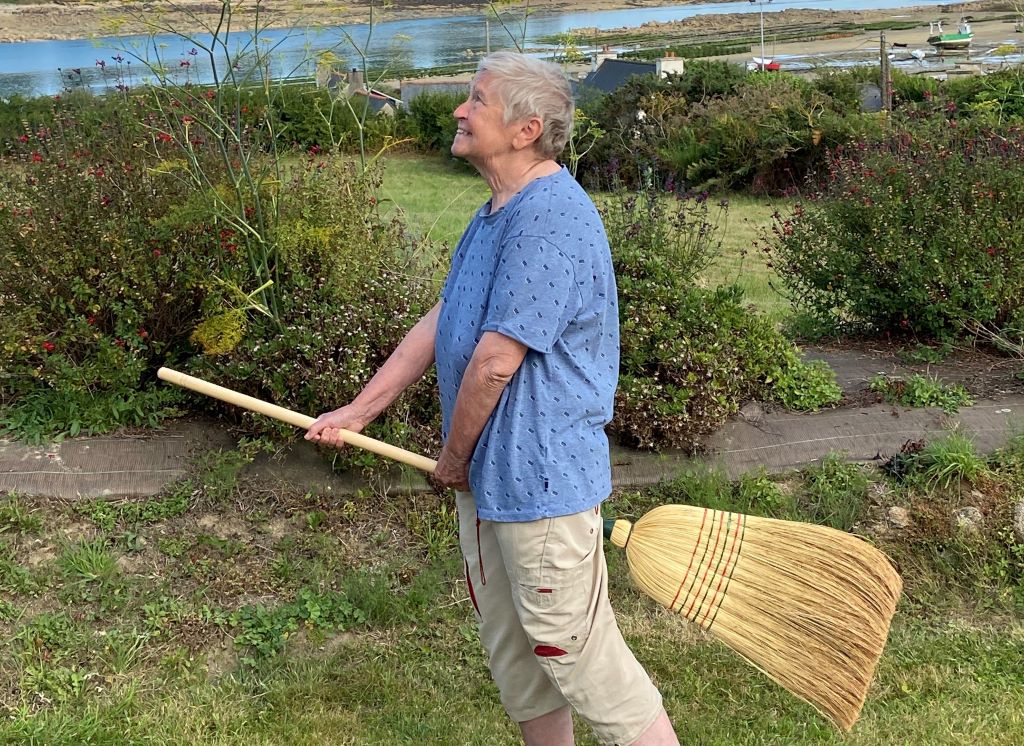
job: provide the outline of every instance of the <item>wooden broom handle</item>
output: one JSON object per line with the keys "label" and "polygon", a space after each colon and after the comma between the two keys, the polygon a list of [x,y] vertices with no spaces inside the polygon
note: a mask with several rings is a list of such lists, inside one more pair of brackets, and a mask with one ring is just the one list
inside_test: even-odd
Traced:
{"label": "wooden broom handle", "polygon": [[[307,429],[317,420],[308,416],[162,366],[157,373],[160,379],[245,409],[265,415],[303,429]],[[429,473],[434,473],[437,461],[362,434],[340,429],[342,440],[346,443],[385,457],[414,467]]]}

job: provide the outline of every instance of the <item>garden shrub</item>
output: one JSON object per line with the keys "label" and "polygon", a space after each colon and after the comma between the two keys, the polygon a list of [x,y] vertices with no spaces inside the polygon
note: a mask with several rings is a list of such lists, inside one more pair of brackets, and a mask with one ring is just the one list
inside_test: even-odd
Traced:
{"label": "garden shrub", "polygon": [[[788,404],[805,405],[828,378],[822,371],[809,388],[796,383],[809,378],[792,344],[766,319],[742,304],[742,291],[733,286],[709,290],[698,287],[695,278],[717,251],[717,239],[707,200],[701,197],[675,201],[670,209],[665,206],[672,197],[657,197],[653,190],[638,194],[620,191],[601,211],[609,234],[618,285],[620,308],[620,381],[610,430],[622,443],[644,449],[676,448],[698,451],[706,437],[748,398],[789,399]],[[780,381],[789,382],[792,392],[774,390]]]}
{"label": "garden shrub", "polygon": [[191,187],[162,156],[161,145],[147,126],[141,100],[124,101],[97,130],[89,117],[80,120],[77,102],[52,101],[52,127],[26,132],[17,139],[0,184],[0,274],[4,279],[4,319],[0,339],[4,352],[0,369],[0,390],[7,405],[5,424],[33,437],[101,430],[121,425],[153,424],[163,405],[175,401],[176,394],[152,387],[152,368],[185,346],[209,278],[238,263],[238,257],[217,249],[210,236],[217,235],[207,212],[185,231],[160,221],[168,214],[192,203]]}
{"label": "garden shrub", "polygon": [[648,76],[634,78],[615,92],[588,106],[590,115],[608,135],[596,145],[582,175],[590,183],[600,185],[608,173],[635,185],[645,180],[683,185],[692,189],[731,189],[751,187],[760,192],[777,192],[795,189],[820,162],[826,148],[880,131],[877,118],[861,114],[846,100],[835,103],[830,96],[804,80],[791,76],[745,74],[741,81],[725,86],[723,95],[706,96],[686,84],[687,76],[671,76],[663,82]]}
{"label": "garden shrub", "polygon": [[906,104],[906,110],[920,114],[930,113],[935,114],[956,112],[959,118],[974,118],[994,124],[1003,124],[1024,118],[1024,71],[1019,67],[1011,67],[983,76],[959,76],[942,81],[922,76],[909,75],[898,70],[893,71],[894,104]]}
{"label": "garden shrub", "polygon": [[[249,313],[246,332],[230,350],[219,349],[190,363],[192,371],[226,386],[310,415],[350,402],[385,361],[409,329],[437,300],[437,289],[422,253],[397,219],[385,220],[378,213],[376,196],[380,175],[362,171],[340,159],[306,158],[281,195],[280,217],[275,236],[279,254],[278,282],[288,290],[279,296],[278,319]],[[384,439],[428,451],[437,447],[439,409],[430,375],[389,408],[386,416],[369,430]],[[257,433],[274,432],[273,423],[253,419],[246,428]],[[364,455],[348,453],[359,460]]]}
{"label": "garden shrub", "polygon": [[451,146],[456,132],[457,123],[453,116],[454,110],[465,101],[465,94],[455,93],[426,92],[415,97],[409,104],[409,115],[412,121],[411,128],[418,148],[430,152],[450,153]]}
{"label": "garden shrub", "polygon": [[[79,97],[50,101],[52,126],[27,130],[12,141],[0,190],[0,274],[4,279],[4,322],[0,330],[0,394],[6,430],[30,439],[106,431],[124,425],[154,425],[163,416],[181,411],[182,390],[156,383],[154,370],[161,365],[177,366],[267,399],[311,413],[347,401],[437,295],[420,279],[421,258],[399,224],[376,216],[376,181],[347,166],[345,158],[308,156],[285,172],[268,136],[280,130],[235,98],[238,91],[184,88],[120,96],[108,120],[97,123]],[[435,417],[433,398],[413,395],[389,427],[400,435]]]}
{"label": "garden shrub", "polygon": [[[846,120],[829,97],[796,78],[752,75],[733,95],[688,108],[678,125],[679,137],[666,142],[660,152],[666,167],[691,184],[727,189],[753,186],[756,191],[776,192],[792,188],[801,183],[807,172],[815,168],[827,146],[849,137],[849,127],[839,127]],[[860,125],[863,119],[857,113],[855,121]]]}
{"label": "garden shrub", "polygon": [[304,148],[316,147],[324,150],[336,148],[354,153],[360,146],[360,124],[362,128],[363,147],[371,151],[380,150],[390,142],[403,136],[406,128],[406,114],[401,108],[392,115],[374,113],[365,96],[352,96],[347,100],[329,89],[310,86],[281,85],[271,89],[272,95],[269,99],[263,89],[247,90],[247,95],[252,101],[251,106],[269,106],[280,123],[279,145],[297,145]]}
{"label": "garden shrub", "polygon": [[944,118],[917,118],[881,143],[836,149],[828,157],[822,185],[790,216],[777,215],[768,254],[798,308],[815,318],[823,326],[940,338],[962,335],[964,327],[995,329],[1011,327],[1024,301],[1024,234],[1016,227],[1024,204],[1024,131],[1019,127],[997,129],[961,124],[951,108]]}

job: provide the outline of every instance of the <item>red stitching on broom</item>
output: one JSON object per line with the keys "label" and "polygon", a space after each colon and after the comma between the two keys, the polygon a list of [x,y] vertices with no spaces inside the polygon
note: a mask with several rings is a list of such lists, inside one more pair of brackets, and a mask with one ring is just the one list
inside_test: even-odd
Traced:
{"label": "red stitching on broom", "polygon": [[697,540],[687,568],[681,580],[679,588],[669,607],[670,610],[674,608],[675,604],[678,599],[684,585],[701,540],[705,523],[709,509],[705,508]]}
{"label": "red stitching on broom", "polygon": [[[745,529],[745,517],[741,515],[741,519],[740,524],[743,530],[739,539],[739,543],[736,554],[736,558],[729,573],[726,585],[722,592],[724,598],[727,593],[729,584],[737,566],[740,557]],[[721,601],[717,607],[713,616],[708,624],[706,629],[710,630],[716,619],[721,606]]]}
{"label": "red stitching on broom", "polygon": [[717,615],[717,611],[724,599],[724,594],[721,596],[718,595],[723,583],[732,575],[735,565],[730,566],[734,553],[738,553],[738,534],[743,521],[743,514],[731,514],[737,517],[736,527],[733,533],[733,540],[725,566],[725,570],[721,576],[710,605],[700,623],[702,626],[714,609]]}
{"label": "red stitching on broom", "polygon": [[[715,545],[712,551],[712,561],[709,561],[705,569],[705,572],[698,587],[698,592],[694,597],[690,605],[685,614],[686,618],[695,619],[696,615],[690,618],[690,613],[697,601],[697,595],[699,595],[700,588],[703,588],[706,579],[710,571],[712,562],[714,557],[717,552],[722,530],[723,521],[719,520],[718,529],[716,536]],[[697,614],[701,611],[698,607]]]}
{"label": "red stitching on broom", "polygon": [[703,565],[708,555],[711,545],[710,537],[715,521],[719,520],[720,511],[711,510],[712,520],[712,528],[709,529],[708,540],[705,545],[703,554],[694,573],[694,576],[685,594],[684,599],[680,604],[680,612],[682,615],[682,606],[685,602],[685,598],[690,598],[696,586],[696,593],[699,593],[700,587],[698,583],[699,567]]}

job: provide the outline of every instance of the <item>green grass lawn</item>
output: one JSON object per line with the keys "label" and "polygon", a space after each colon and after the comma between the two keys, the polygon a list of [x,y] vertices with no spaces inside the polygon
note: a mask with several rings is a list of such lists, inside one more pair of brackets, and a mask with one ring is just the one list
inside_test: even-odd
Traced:
{"label": "green grass lawn", "polygon": [[[442,626],[400,629],[386,634],[355,634],[331,645],[331,652],[297,650],[258,671],[211,682],[200,676],[134,686],[127,676],[113,680],[109,692],[74,706],[65,705],[0,725],[0,737],[10,743],[369,744],[512,745],[520,743],[516,729],[507,721],[474,640],[470,639],[468,615],[463,614]],[[965,626],[932,627],[904,620],[897,625],[873,690],[859,722],[848,737],[837,732],[804,706],[713,642],[693,642],[674,618],[629,612],[623,624],[632,647],[659,685],[682,744],[849,744],[853,746],[1019,744],[1024,738],[1023,626],[996,631]],[[577,744],[596,744],[585,726],[577,727]]]}
{"label": "green grass lawn", "polygon": [[[141,501],[60,503],[21,495],[0,495],[0,744],[423,744],[487,746],[518,743],[517,729],[507,721],[487,672],[457,554],[455,519],[448,501],[435,495],[299,493],[287,485],[250,482],[238,477],[239,454],[231,452],[197,463],[195,474],[156,498]],[[902,570],[906,589],[861,719],[849,736],[838,733],[825,720],[721,645],[641,595],[630,582],[624,553],[609,545],[610,594],[624,634],[659,686],[683,744],[848,744],[865,746],[1023,743],[1024,722],[1024,549],[935,537],[923,544],[912,532],[905,541],[883,544]],[[892,503],[906,505],[923,521],[936,506],[952,509],[976,486],[1008,498],[1010,486],[1024,484],[1024,441],[1018,440],[1007,457],[989,462],[986,481],[933,490],[891,483],[876,470],[836,461],[828,484],[809,471],[768,480],[763,474],[739,489],[713,473],[687,475],[674,482],[620,495],[611,509],[621,515],[639,515],[660,502],[677,501],[757,510],[762,502],[776,510],[788,499],[802,521],[800,494],[814,489],[814,503],[855,504],[863,521]],[[880,507],[866,500],[871,481],[888,496]],[[595,744],[585,727],[579,728],[578,744]]]}
{"label": "green grass lawn", "polygon": [[[412,231],[453,248],[473,213],[489,198],[489,190],[480,176],[465,164],[438,156],[400,154],[384,159],[384,182],[381,190],[385,208],[403,216]],[[792,204],[785,199],[757,198],[744,195],[729,195],[729,209],[719,225],[719,236],[722,242],[722,254],[701,279],[710,285],[737,284],[743,289],[748,301],[775,321],[779,321],[789,312],[789,301],[770,285],[774,277],[756,244],[770,225],[775,210],[785,213]],[[597,194],[595,198],[599,203],[603,195]]]}

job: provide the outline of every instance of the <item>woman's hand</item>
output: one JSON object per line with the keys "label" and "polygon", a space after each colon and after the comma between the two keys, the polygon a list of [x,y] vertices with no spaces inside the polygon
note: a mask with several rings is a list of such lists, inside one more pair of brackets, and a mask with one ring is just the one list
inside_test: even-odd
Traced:
{"label": "woman's hand", "polygon": [[345,444],[340,431],[345,430],[358,433],[365,427],[366,421],[358,408],[350,404],[320,415],[308,429],[304,439],[340,449]]}
{"label": "woman's hand", "polygon": [[438,459],[437,465],[433,475],[435,481],[444,487],[460,491],[470,491],[469,480],[469,471],[470,459],[455,456],[446,447],[442,451]]}

